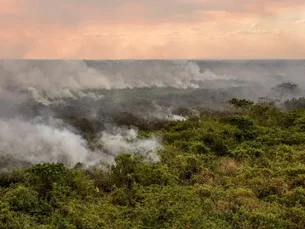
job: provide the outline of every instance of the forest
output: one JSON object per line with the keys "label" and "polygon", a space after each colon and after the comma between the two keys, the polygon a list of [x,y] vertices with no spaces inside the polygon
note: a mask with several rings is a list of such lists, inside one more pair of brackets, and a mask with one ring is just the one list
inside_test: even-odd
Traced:
{"label": "forest", "polygon": [[[163,149],[158,152],[159,160],[153,162],[148,160],[140,154],[121,154],[116,157],[114,164],[89,167],[79,163],[70,169],[61,163],[47,163],[28,166],[0,172],[0,228],[6,229],[25,228],[49,229],[54,228],[67,229],[122,228],[198,228],[221,229],[233,228],[239,229],[304,228],[305,222],[305,117],[304,98],[288,100],[284,103],[285,108],[276,106],[274,102],[253,102],[249,100],[231,99],[226,103],[233,108],[225,112],[202,111],[198,114],[192,114],[185,120],[156,122],[143,128],[142,122],[132,123],[139,128],[139,137],[159,136],[162,140]],[[89,140],[94,131],[89,120],[76,120],[71,118],[71,121]],[[122,124],[131,125],[123,120]]]}

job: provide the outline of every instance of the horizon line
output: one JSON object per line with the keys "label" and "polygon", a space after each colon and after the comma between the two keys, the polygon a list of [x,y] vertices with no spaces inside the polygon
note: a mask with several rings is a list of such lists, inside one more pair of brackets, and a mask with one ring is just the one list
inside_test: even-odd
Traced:
{"label": "horizon line", "polygon": [[261,60],[265,61],[272,60],[305,60],[305,56],[304,58],[153,58],[133,59],[121,58],[123,59],[117,58],[118,59],[113,58],[101,59],[79,58],[52,58],[48,59],[38,58],[0,58],[1,61],[6,60],[19,60],[40,61],[90,61],[228,61],[232,60],[241,61],[245,61],[249,60],[253,61],[261,61]]}

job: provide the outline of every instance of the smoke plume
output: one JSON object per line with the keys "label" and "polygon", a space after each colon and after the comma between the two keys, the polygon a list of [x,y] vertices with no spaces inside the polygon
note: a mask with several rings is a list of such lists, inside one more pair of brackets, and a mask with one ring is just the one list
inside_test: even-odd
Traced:
{"label": "smoke plume", "polygon": [[[304,60],[242,61],[212,61],[173,60],[161,61],[157,60],[129,61],[90,61],[80,60],[76,61],[60,60],[45,61],[41,60],[1,60],[0,65],[0,126],[0,155],[3,163],[14,164],[14,161],[25,165],[48,162],[63,162],[70,167],[80,162],[86,165],[96,164],[100,161],[113,163],[116,156],[122,153],[135,153],[143,155],[146,159],[154,162],[158,160],[157,152],[162,148],[161,141],[156,137],[144,139],[140,138],[136,129],[131,126],[135,124],[149,129],[150,120],[161,120],[182,121],[187,119],[187,112],[181,112],[186,116],[181,116],[173,112],[176,108],[186,108],[190,110],[200,107],[215,107],[223,106],[224,102],[233,97],[257,100],[261,97],[273,97],[283,99],[294,97],[303,96],[305,64]],[[289,81],[297,84],[300,90],[295,90],[292,95],[289,90],[272,90],[271,88],[282,89],[276,85]],[[100,128],[89,126],[96,122],[100,124]],[[92,141],[86,137],[91,134]],[[81,119],[84,123],[78,124]],[[110,128],[104,128],[107,124]]]}
{"label": "smoke plume", "polygon": [[[2,158],[9,158],[21,162],[25,165],[32,164],[52,162],[62,162],[71,167],[78,163],[82,163],[85,165],[92,165],[97,164],[101,161],[108,163],[114,163],[114,157],[122,153],[138,153],[148,160],[156,162],[158,159],[157,152],[162,148],[159,140],[153,137],[149,139],[137,139],[137,131],[133,129],[124,129],[116,128],[114,132],[110,133],[106,132],[102,132],[98,143],[103,147],[98,150],[91,150],[88,146],[88,142],[71,127],[67,125],[61,120],[50,118],[44,119],[37,116],[34,120],[26,121],[18,118],[10,119],[0,119],[0,124],[2,128],[0,130],[0,155]],[[11,166],[15,166],[13,161]],[[4,168],[6,165],[2,165]]]}

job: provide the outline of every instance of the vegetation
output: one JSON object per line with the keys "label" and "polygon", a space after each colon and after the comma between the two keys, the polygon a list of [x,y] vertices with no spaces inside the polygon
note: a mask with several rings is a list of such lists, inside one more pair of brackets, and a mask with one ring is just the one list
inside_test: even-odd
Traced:
{"label": "vegetation", "polygon": [[[157,128],[141,130],[143,135],[157,134],[163,137],[164,150],[160,153],[160,162],[153,164],[147,162],[140,157],[123,154],[116,158],[116,163],[106,169],[98,168],[85,169],[80,164],[69,170],[62,164],[41,164],[0,174],[0,228],[38,228],[42,229],[57,228],[63,229],[82,228],[203,228],[251,228],[277,228],[304,228],[305,222],[305,109],[300,108],[287,111],[283,111],[270,104],[234,99],[228,102],[238,111],[228,115],[207,114],[190,118],[186,121],[165,122]],[[84,121],[79,122],[80,128],[86,130],[83,126]]]}
{"label": "vegetation", "polygon": [[286,83],[282,83],[275,86],[272,90],[276,92],[279,96],[292,96],[290,95],[294,96],[298,94],[301,90],[297,84],[290,82],[284,82]]}

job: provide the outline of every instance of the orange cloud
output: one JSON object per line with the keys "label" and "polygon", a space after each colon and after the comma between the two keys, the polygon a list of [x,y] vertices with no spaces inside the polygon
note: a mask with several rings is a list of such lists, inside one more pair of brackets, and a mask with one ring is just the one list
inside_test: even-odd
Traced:
{"label": "orange cloud", "polygon": [[296,58],[305,57],[305,49],[304,45],[305,31],[298,29],[302,25],[305,8],[305,2],[298,0],[168,0],[161,1],[149,0],[140,1],[136,0],[90,0],[86,1],[78,0],[39,0],[1,0],[0,17],[0,58],[62,58],[77,59],[87,58],[92,59],[115,58],[213,58]]}
{"label": "orange cloud", "polygon": [[1,0],[0,4],[1,2],[0,15],[3,16],[5,14],[10,14],[18,12],[19,6],[17,2],[18,1],[12,0]]}
{"label": "orange cloud", "polygon": [[305,24],[305,19],[303,20],[297,20],[296,19],[295,24]]}

